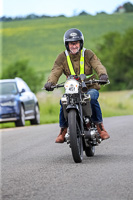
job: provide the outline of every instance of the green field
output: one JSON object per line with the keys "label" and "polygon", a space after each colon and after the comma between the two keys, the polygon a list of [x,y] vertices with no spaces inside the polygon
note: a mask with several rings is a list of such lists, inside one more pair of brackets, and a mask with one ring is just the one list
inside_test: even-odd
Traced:
{"label": "green field", "polygon": [[[133,115],[133,90],[129,90],[129,91],[104,92],[100,92],[99,103],[100,103],[103,115],[103,117],[121,116],[124,115]],[[38,100],[39,100],[40,108],[41,124],[54,123],[58,123],[59,119],[59,113],[60,107],[59,102],[62,95],[62,93],[60,90],[56,90],[53,92],[44,92],[46,91],[37,94]],[[9,127],[13,127],[15,126],[14,123],[3,123],[5,124],[0,124],[0,127],[3,128]],[[30,125],[30,123],[26,121],[26,125]]]}
{"label": "green field", "polygon": [[2,33],[2,68],[3,68],[16,61],[25,59],[29,60],[29,64],[34,67],[38,71],[40,71],[46,75],[47,72],[49,72],[53,65],[55,59],[59,53],[65,49],[63,42],[63,36],[65,31],[73,27],[80,29],[83,33],[85,38],[85,42],[84,46],[89,49],[95,51],[97,42],[100,40],[103,35],[109,32],[116,31],[123,33],[130,27],[133,27],[133,13],[129,13],[125,14],[113,14],[111,15],[101,14],[94,16],[89,15],[87,16],[79,16],[67,18],[66,17],[44,18],[40,19],[28,20],[17,21],[5,22],[2,23],[2,29],[0,29],[0,33]]}
{"label": "green field", "polygon": [[[133,90],[128,90],[130,91],[123,91],[105,92],[100,92],[99,101],[102,110],[103,116],[104,117],[120,116],[125,115],[133,115]],[[40,103],[41,109],[41,122],[44,123],[53,123],[58,122],[60,105],[59,106],[59,102],[61,97],[61,93],[58,92],[60,91],[54,91],[54,95],[51,91],[50,95],[48,92],[42,92],[37,94]]]}

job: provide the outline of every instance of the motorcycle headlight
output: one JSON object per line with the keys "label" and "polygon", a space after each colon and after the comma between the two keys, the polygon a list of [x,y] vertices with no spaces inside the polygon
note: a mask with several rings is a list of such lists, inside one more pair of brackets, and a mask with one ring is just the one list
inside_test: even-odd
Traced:
{"label": "motorcycle headlight", "polygon": [[74,79],[69,79],[71,80],[67,80],[64,86],[65,88],[65,93],[69,94],[78,93],[79,85],[78,81],[77,81]]}
{"label": "motorcycle headlight", "polygon": [[16,101],[8,101],[6,102],[1,102],[0,105],[3,106],[15,106],[16,105]]}

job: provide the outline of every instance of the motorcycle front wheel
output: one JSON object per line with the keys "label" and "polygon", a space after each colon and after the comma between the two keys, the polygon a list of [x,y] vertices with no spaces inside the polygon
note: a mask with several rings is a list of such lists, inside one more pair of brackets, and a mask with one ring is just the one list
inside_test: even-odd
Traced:
{"label": "motorcycle front wheel", "polygon": [[75,109],[71,109],[68,114],[68,123],[70,135],[70,145],[72,153],[73,158],[76,163],[81,163],[83,159],[83,144],[82,137],[80,133],[80,128],[79,126],[77,113]]}

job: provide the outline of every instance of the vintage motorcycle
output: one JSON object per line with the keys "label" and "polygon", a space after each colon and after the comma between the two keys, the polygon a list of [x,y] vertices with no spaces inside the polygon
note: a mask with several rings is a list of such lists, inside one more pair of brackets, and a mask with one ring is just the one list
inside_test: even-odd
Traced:
{"label": "vintage motorcycle", "polygon": [[65,92],[62,97],[61,101],[63,108],[64,117],[68,123],[68,127],[67,132],[65,136],[65,140],[70,147],[72,152],[73,160],[77,163],[78,163],[82,162],[83,158],[83,152],[84,150],[87,157],[94,156],[95,152],[95,146],[96,146],[101,143],[102,140],[97,130],[96,126],[91,119],[92,112],[90,103],[91,97],[87,93],[87,89],[88,91],[86,84],[90,84],[90,85],[94,83],[102,84],[107,84],[107,81],[102,80],[98,80],[92,79],[94,80],[85,81],[86,77],[83,73],[79,76],[75,76],[71,75],[67,78],[65,84],[56,84],[55,86],[51,86],[51,88],[56,88],[63,87],[65,88]]}

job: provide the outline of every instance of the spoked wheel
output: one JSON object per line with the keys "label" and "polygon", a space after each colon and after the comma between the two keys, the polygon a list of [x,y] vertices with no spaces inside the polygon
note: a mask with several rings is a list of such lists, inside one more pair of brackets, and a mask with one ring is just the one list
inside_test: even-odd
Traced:
{"label": "spoked wheel", "polygon": [[89,147],[86,147],[85,145],[85,153],[87,157],[91,157],[94,156],[95,152],[95,146],[92,146],[90,143]]}
{"label": "spoked wheel", "polygon": [[76,163],[78,163],[82,162],[83,158],[83,147],[82,136],[80,134],[80,128],[78,124],[77,113],[75,109],[73,109],[69,111],[68,116],[68,122],[70,134],[70,145],[72,153],[73,158]]}

